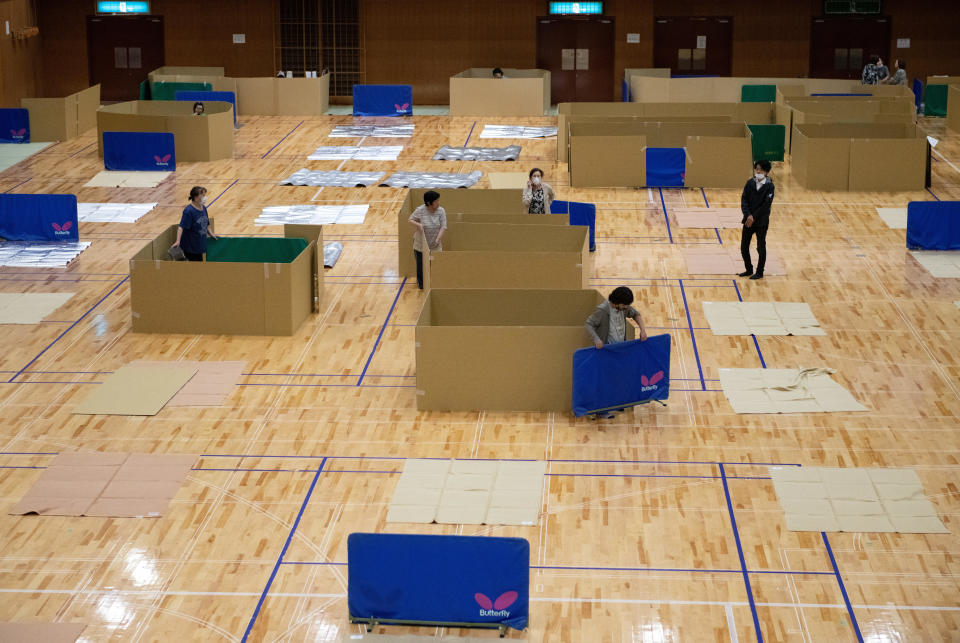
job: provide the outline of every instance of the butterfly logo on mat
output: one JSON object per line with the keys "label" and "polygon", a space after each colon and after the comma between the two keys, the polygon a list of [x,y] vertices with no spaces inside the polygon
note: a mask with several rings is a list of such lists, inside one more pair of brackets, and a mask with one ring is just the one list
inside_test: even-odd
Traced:
{"label": "butterfly logo on mat", "polygon": [[163,166],[167,166],[170,159],[173,156],[169,153],[163,156],[153,155],[157,165]]}
{"label": "butterfly logo on mat", "polygon": [[641,375],[641,379],[642,391],[656,390],[658,381],[663,380],[664,374],[662,370],[648,377],[645,375]]}
{"label": "butterfly logo on mat", "polygon": [[493,601],[488,597],[481,593],[476,593],[474,599],[480,607],[480,616],[495,616],[504,617],[509,616],[510,612],[506,608],[510,607],[518,599],[518,592],[514,591],[507,591],[502,594]]}
{"label": "butterfly logo on mat", "polygon": [[14,129],[9,130],[13,139],[21,139],[25,137],[26,132],[26,128],[22,128],[18,130]]}
{"label": "butterfly logo on mat", "polygon": [[402,112],[406,111],[410,107],[409,103],[403,103],[402,105],[400,104],[395,104],[396,111],[398,112]]}
{"label": "butterfly logo on mat", "polygon": [[67,221],[62,224],[59,224],[55,222],[52,223],[52,227],[54,228],[54,234],[58,236],[65,235],[69,235],[72,227],[72,221]]}

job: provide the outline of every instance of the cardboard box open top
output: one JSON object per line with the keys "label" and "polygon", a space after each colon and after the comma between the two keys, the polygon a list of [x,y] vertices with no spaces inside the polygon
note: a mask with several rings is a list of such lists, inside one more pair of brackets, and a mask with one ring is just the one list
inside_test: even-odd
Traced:
{"label": "cardboard box open top", "polygon": [[661,78],[642,75],[632,75],[629,79],[632,102],[739,102],[743,85],[774,85],[791,87],[790,95],[807,95],[815,93],[868,93],[878,95],[902,95],[910,94],[910,89],[902,86],[863,86],[860,82],[847,79],[781,78],[723,77]]}
{"label": "cardboard box open top", "polygon": [[81,135],[96,125],[97,121],[96,113],[100,107],[100,84],[64,97],[50,98],[20,98],[20,107],[29,110],[30,134],[32,142],[65,141]]}
{"label": "cardboard box open top", "polygon": [[846,191],[918,191],[924,189],[928,147],[924,135],[916,125],[899,123],[833,123],[829,124],[800,124],[793,127],[791,170],[800,185],[808,189]]}
{"label": "cardboard box open top", "polygon": [[[589,289],[589,279],[592,274],[593,258],[589,250],[589,227],[577,226],[527,223],[523,224],[481,223],[448,224],[448,234],[445,238],[443,252],[428,253],[425,263],[425,287],[444,289],[484,288],[555,289]],[[545,218],[550,215],[517,215],[529,219]]]}
{"label": "cardboard box open top", "polygon": [[[589,314],[605,299],[596,290],[452,290],[432,289],[427,296],[416,327],[416,346],[417,408],[421,410],[564,411],[571,409],[572,385],[572,358],[574,351],[592,344],[584,325]],[[628,340],[633,338],[633,326],[627,323]]]}
{"label": "cardboard box open top", "polygon": [[[470,190],[466,189],[439,189],[440,203],[447,215],[448,225],[460,214],[494,214],[498,215],[509,214],[519,215],[525,214],[522,203],[522,190],[512,189]],[[413,239],[414,229],[409,222],[409,217],[416,208],[423,204],[423,196],[427,189],[410,189],[397,214],[398,248],[398,274],[402,277],[416,277],[416,266],[413,251]],[[542,215],[525,215],[529,216],[544,216]]]}
{"label": "cardboard box open top", "polygon": [[551,75],[549,71],[540,69],[502,69],[506,78],[498,79],[492,78],[492,68],[470,68],[451,77],[449,81],[450,116],[541,116],[550,109]]}
{"label": "cardboard box open top", "polygon": [[298,237],[308,240],[308,246],[289,263],[207,262],[170,261],[166,252],[175,240],[177,225],[171,225],[130,259],[130,278],[132,326],[134,332],[243,335],[292,335],[315,309],[322,293],[322,271],[319,267],[322,251],[322,226],[285,226],[284,235],[289,238]]}
{"label": "cardboard box open top", "polygon": [[194,116],[192,103],[185,101],[141,101],[137,100],[106,106],[97,112],[98,154],[103,157],[103,131],[134,132],[172,132],[174,137],[177,162],[209,161],[233,157],[233,139],[234,135],[233,106],[228,102],[210,101],[205,102],[205,117]]}

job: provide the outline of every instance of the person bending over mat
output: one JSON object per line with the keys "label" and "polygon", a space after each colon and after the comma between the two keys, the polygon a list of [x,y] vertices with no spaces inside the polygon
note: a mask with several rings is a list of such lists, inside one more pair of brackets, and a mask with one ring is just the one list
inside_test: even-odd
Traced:
{"label": "person bending over mat", "polygon": [[535,214],[550,214],[550,205],[554,199],[554,193],[551,186],[543,181],[543,171],[539,168],[533,168],[529,173],[528,182],[522,193],[522,202],[528,213]]}
{"label": "person bending over mat", "polygon": [[181,248],[187,260],[192,261],[203,261],[207,246],[207,237],[217,238],[209,228],[209,218],[206,204],[206,187],[196,186],[191,189],[189,196],[190,202],[183,210],[181,220],[178,227],[176,240],[173,246]]}
{"label": "person bending over mat", "polygon": [[[741,253],[745,269],[739,276],[755,280],[763,278],[766,255],[766,241],[770,212],[774,197],[774,184],[768,175],[771,168],[770,161],[763,159],[756,162],[754,166],[755,176],[748,180],[743,190],[741,199],[742,225]],[[757,241],[758,262],[756,272],[753,270],[750,252],[750,242],[755,233]]]}
{"label": "person bending over mat", "polygon": [[[605,344],[613,344],[626,341],[626,327],[628,318],[635,321],[640,331],[639,338],[642,342],[648,338],[643,321],[639,312],[631,306],[634,300],[633,292],[627,287],[621,286],[614,289],[610,294],[607,301],[601,304],[590,314],[585,323],[585,328],[593,340],[597,350],[602,349]],[[614,413],[625,409],[616,409],[616,411],[607,411],[597,414],[598,418],[608,419],[614,417]]]}
{"label": "person bending over mat", "polygon": [[447,228],[447,223],[445,211],[439,204],[440,195],[431,189],[424,194],[424,204],[415,209],[408,220],[415,227],[414,238],[414,251],[416,262],[418,288],[423,290],[423,252],[428,249],[433,252],[442,251],[442,240]]}

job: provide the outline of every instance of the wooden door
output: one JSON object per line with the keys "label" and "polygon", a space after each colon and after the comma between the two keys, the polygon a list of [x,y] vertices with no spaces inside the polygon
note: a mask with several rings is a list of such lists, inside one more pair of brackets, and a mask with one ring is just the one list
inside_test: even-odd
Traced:
{"label": "wooden door", "polygon": [[732,18],[728,16],[710,16],[708,17],[656,17],[654,24],[654,67],[671,69],[671,74],[675,76],[730,76],[732,72]]}
{"label": "wooden door", "polygon": [[90,84],[101,84],[101,99],[111,101],[137,100],[139,94],[139,83],[145,80],[149,72],[165,64],[163,16],[87,16],[87,42],[90,78]]}
{"label": "wooden door", "polygon": [[613,101],[614,80],[613,73],[614,39],[614,18],[605,16],[585,17],[563,17],[550,16],[537,18],[537,67],[551,71],[551,99],[553,103],[583,101]]}
{"label": "wooden door", "polygon": [[863,68],[871,55],[881,56],[885,64],[892,69],[892,61],[888,60],[891,31],[891,25],[889,17],[837,16],[825,16],[812,19],[810,61],[810,76],[816,78],[860,79]]}

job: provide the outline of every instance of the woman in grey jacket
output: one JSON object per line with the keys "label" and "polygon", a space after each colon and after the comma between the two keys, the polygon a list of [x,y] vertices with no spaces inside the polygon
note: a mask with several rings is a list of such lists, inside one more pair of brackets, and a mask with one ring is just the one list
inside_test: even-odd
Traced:
{"label": "woman in grey jacket", "polygon": [[623,285],[613,290],[608,297],[608,300],[597,307],[586,320],[585,327],[592,338],[597,349],[603,348],[604,344],[609,344],[623,342],[626,338],[626,319],[633,319],[639,328],[639,339],[644,342],[648,337],[640,313],[630,305],[635,301],[632,291]]}

